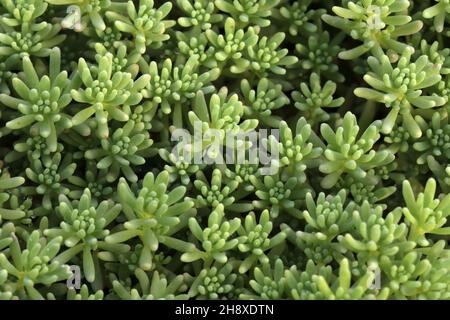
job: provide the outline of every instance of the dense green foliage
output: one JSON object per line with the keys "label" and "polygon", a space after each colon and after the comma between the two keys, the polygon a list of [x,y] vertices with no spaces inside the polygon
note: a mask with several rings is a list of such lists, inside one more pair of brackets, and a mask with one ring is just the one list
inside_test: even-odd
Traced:
{"label": "dense green foliage", "polygon": [[[0,0],[0,300],[26,299],[450,299],[450,48],[450,2],[446,0],[137,0]],[[261,143],[271,161],[251,153],[252,143],[240,139],[230,152],[251,155],[240,162],[220,163],[217,147],[227,146],[227,132],[248,132],[268,130]],[[176,150],[172,134],[182,128],[185,138],[201,141]],[[80,267],[81,288],[70,287],[74,266]],[[201,163],[193,160],[205,155]]]}

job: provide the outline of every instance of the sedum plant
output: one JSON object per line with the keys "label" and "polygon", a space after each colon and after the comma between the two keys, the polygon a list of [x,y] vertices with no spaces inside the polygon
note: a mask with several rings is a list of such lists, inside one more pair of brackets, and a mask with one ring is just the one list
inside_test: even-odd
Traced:
{"label": "sedum plant", "polygon": [[5,220],[14,220],[23,218],[26,214],[21,210],[6,208],[4,207],[11,198],[12,201],[11,195],[7,191],[18,187],[22,185],[26,180],[22,177],[11,177],[7,171],[2,171],[0,166],[0,224]]}
{"label": "sedum plant", "polygon": [[338,236],[338,241],[346,248],[351,248],[352,251],[358,253],[370,263],[376,263],[377,259],[374,257],[381,256],[391,256],[403,248],[413,248],[416,244],[404,240],[407,230],[405,224],[400,222],[401,214],[397,211],[392,211],[383,218],[383,207],[379,205],[375,206],[366,201],[357,209],[352,214],[353,223],[352,227],[355,228],[344,235]]}
{"label": "sedum plant", "polygon": [[301,111],[301,114],[312,124],[319,123],[330,120],[330,115],[322,108],[338,108],[344,103],[345,99],[341,97],[335,99],[333,96],[335,93],[337,86],[333,81],[327,81],[322,87],[320,76],[316,73],[311,73],[309,84],[302,81],[299,87],[301,91],[295,91],[292,93],[292,97],[295,102],[294,106]]}
{"label": "sedum plant", "polygon": [[[67,10],[68,14],[62,21],[61,24],[64,28],[72,28],[79,32],[84,30],[92,26],[96,30],[105,31],[106,27],[106,23],[104,17],[104,15],[107,9],[116,10],[124,9],[124,5],[123,3],[107,0],[98,0],[100,1],[89,0],[85,1],[81,0],[44,0],[51,5],[69,5]],[[73,8],[78,8],[72,10],[70,6]]]}
{"label": "sedum plant", "polygon": [[[207,181],[206,177],[200,172],[197,174],[197,178],[194,182],[194,186],[200,192],[196,199],[196,207],[200,208],[206,206],[210,207],[215,208],[221,204],[229,210],[238,209],[236,205],[237,204],[233,205],[235,201],[235,197],[231,195],[237,188],[239,184],[236,180],[231,180],[226,184],[219,169],[215,169],[212,174],[211,182]],[[222,188],[222,183],[224,185]]]}
{"label": "sedum plant", "polygon": [[447,0],[345,0],[339,1],[289,0],[0,0],[0,300],[266,300],[281,299],[304,300],[450,300],[449,246],[450,215],[450,49],[446,48],[450,31]]}
{"label": "sedum plant", "polygon": [[114,244],[126,242],[129,239],[137,237],[141,239],[143,246],[139,259],[139,266],[144,270],[151,269],[153,253],[158,249],[160,243],[172,248],[181,249],[185,251],[193,251],[194,245],[177,239],[170,236],[174,233],[178,231],[182,224],[186,225],[189,217],[194,211],[192,201],[180,202],[186,190],[183,186],[176,187],[167,194],[166,192],[168,185],[168,172],[164,171],[155,177],[152,173],[147,173],[143,182],[142,188],[136,196],[128,185],[125,179],[120,179],[118,188],[119,198],[128,221],[125,222],[122,230],[107,236],[105,239],[107,243]]}
{"label": "sedum plant", "polygon": [[161,46],[163,42],[168,40],[171,37],[165,33],[167,29],[174,25],[174,21],[164,19],[172,9],[172,2],[165,2],[160,8],[154,8],[154,0],[141,0],[137,8],[133,1],[127,1],[126,8],[127,15],[108,10],[105,14],[107,18],[113,22],[115,27],[121,32],[129,34],[133,37],[133,43],[136,50],[142,54],[146,51],[146,46],[156,47],[156,48]]}
{"label": "sedum plant", "polygon": [[283,243],[286,237],[286,233],[282,231],[271,237],[269,236],[273,229],[273,224],[270,220],[270,214],[268,210],[264,210],[259,217],[259,223],[257,220],[254,212],[250,212],[245,218],[243,225],[242,224],[238,230],[241,238],[238,248],[240,252],[252,252],[252,255],[244,259],[239,267],[239,273],[246,273],[250,268],[258,262],[265,264],[269,263],[269,258],[265,252]]}
{"label": "sedum plant", "polygon": [[98,134],[103,137],[108,137],[109,133],[107,122],[109,118],[119,121],[125,121],[129,120],[129,115],[122,110],[121,106],[126,105],[130,106],[138,104],[142,98],[140,90],[144,88],[150,77],[149,75],[143,75],[134,82],[132,78],[132,74],[119,71],[113,72],[112,66],[113,57],[111,53],[106,53],[105,55],[98,58],[98,67],[89,66],[83,58],[80,58],[78,65],[78,74],[85,88],[76,89],[72,89],[71,93],[74,100],[88,106],[79,111],[72,119],[73,126],[81,124],[93,115],[95,115],[98,127]]}
{"label": "sedum plant", "polygon": [[37,229],[31,233],[26,241],[26,246],[22,251],[18,238],[13,234],[13,240],[9,246],[10,248],[9,254],[11,262],[4,253],[0,253],[0,265],[7,273],[6,280],[5,287],[9,277],[11,282],[8,291],[22,298],[30,297],[28,298],[43,300],[44,298],[37,288],[40,285],[50,285],[55,282],[66,279],[70,276],[69,267],[56,260],[55,257],[60,249],[62,237],[57,237],[48,241],[40,236],[41,234]]}
{"label": "sedum plant", "polygon": [[310,192],[306,196],[306,204],[307,210],[303,211],[302,218],[308,223],[304,233],[301,232],[296,235],[300,238],[304,238],[308,237],[308,231],[315,239],[330,241],[338,235],[344,233],[351,228],[352,222],[352,215],[355,208],[355,203],[351,202],[347,204],[346,197],[346,192],[343,188],[336,196],[330,196],[326,197],[324,193],[320,193],[315,202]]}
{"label": "sedum plant", "polygon": [[[38,23],[39,17],[35,16],[34,18],[29,21],[20,22],[21,18],[17,19],[11,19],[7,23],[3,22],[1,26],[2,33],[2,37],[0,37],[0,56],[7,57],[15,59],[19,59],[25,56],[45,57],[49,55],[53,47],[63,42],[66,36],[58,33],[62,30],[60,24],[54,24],[44,21]],[[41,9],[41,14],[43,13]]]}
{"label": "sedum plant", "polygon": [[389,295],[388,290],[383,290],[377,294],[371,293],[370,287],[375,275],[373,272],[368,272],[363,276],[359,278],[356,282],[352,283],[352,277],[348,260],[344,258],[340,262],[339,272],[333,281],[327,280],[323,275],[319,275],[312,278],[321,293],[325,299],[338,300],[373,299],[384,299]]}
{"label": "sedum plant", "polygon": [[173,122],[177,127],[181,128],[183,123],[183,106],[194,99],[199,91],[210,94],[213,90],[213,86],[209,84],[219,76],[219,69],[215,68],[199,74],[199,59],[198,55],[193,55],[182,65],[177,66],[169,59],[164,60],[161,67],[161,71],[158,70],[158,66],[155,61],[151,61],[150,64],[144,63],[142,67],[148,72],[150,79],[142,92],[145,100],[150,102],[152,106],[160,106],[160,109],[163,114],[173,114]]}
{"label": "sedum plant", "polygon": [[76,167],[76,163],[71,163],[71,158],[69,154],[63,158],[62,157],[61,153],[56,153],[51,157],[46,157],[42,159],[36,159],[30,162],[30,167],[25,169],[26,177],[37,186],[30,191],[30,193],[35,194],[42,195],[42,207],[48,210],[52,209],[52,200],[55,200],[59,194],[68,194],[70,190],[67,182],[68,178],[74,174]]}
{"label": "sedum plant", "polygon": [[427,233],[431,233],[441,235],[447,235],[450,231],[450,229],[445,227],[447,221],[447,217],[450,213],[449,209],[450,203],[450,195],[447,194],[443,199],[435,199],[436,181],[431,178],[426,183],[424,191],[418,194],[416,198],[409,182],[404,180],[402,191],[406,206],[402,208],[402,213],[411,226],[409,235],[409,239],[415,241],[420,245],[426,245],[430,243],[423,237]]}
{"label": "sedum plant", "polygon": [[[281,121],[279,125],[279,143],[273,135],[269,137],[269,147],[272,152],[278,152],[279,160],[278,170],[282,180],[288,180],[292,178],[293,173],[300,183],[306,181],[306,176],[305,172],[308,167],[310,168],[314,166],[315,160],[322,154],[322,147],[315,147],[311,140],[311,133],[312,135],[311,125],[306,122],[305,118],[302,117],[298,120],[294,131],[288,126],[286,122]],[[277,144],[277,148],[273,148],[271,147]]]}
{"label": "sedum plant", "polygon": [[444,24],[446,21],[446,13],[450,12],[450,5],[448,1],[444,0],[436,0],[437,3],[427,8],[423,11],[423,17],[426,19],[433,19],[433,23],[435,28],[437,32],[442,32],[444,29]]}
{"label": "sedum plant", "polygon": [[203,30],[209,29],[215,24],[223,20],[223,16],[217,12],[216,6],[213,1],[198,0],[194,1],[191,5],[191,2],[187,0],[177,0],[176,2],[179,7],[185,12],[186,16],[180,17],[177,21],[180,26],[187,28],[191,27]]}
{"label": "sedum plant", "polygon": [[267,125],[273,127],[277,127],[279,123],[280,118],[272,113],[288,104],[289,104],[289,98],[283,93],[281,84],[275,84],[266,78],[262,78],[258,83],[255,89],[251,87],[249,82],[244,78],[241,82],[241,89],[242,93],[245,98],[246,107],[244,113],[250,119],[255,118]]}
{"label": "sedum plant", "polygon": [[266,27],[270,25],[270,20],[265,18],[271,16],[273,10],[280,2],[280,0],[262,0],[258,1],[252,0],[238,0],[234,1],[228,0],[215,0],[214,3],[217,8],[222,11],[228,14],[239,22],[239,24],[243,27],[249,24],[253,24],[258,25],[262,27]]}
{"label": "sedum plant", "polygon": [[109,234],[109,230],[105,228],[115,219],[120,212],[122,206],[113,204],[112,201],[103,201],[97,206],[91,205],[91,194],[89,189],[85,189],[79,201],[73,203],[66,197],[61,195],[57,209],[63,220],[58,228],[45,229],[44,234],[50,238],[63,237],[64,245],[69,248],[58,255],[55,259],[61,263],[65,263],[78,254],[83,255],[83,272],[87,281],[92,282],[95,280],[96,273],[93,253],[98,249],[105,249],[109,251],[114,251],[123,252],[130,248],[126,245],[109,245],[103,239]]}
{"label": "sedum plant", "polygon": [[67,71],[60,72],[61,54],[59,48],[54,48],[50,54],[49,63],[49,74],[40,79],[31,61],[28,57],[23,57],[23,67],[24,73],[21,80],[18,76],[11,81],[14,89],[19,95],[20,99],[4,94],[0,95],[0,101],[7,106],[21,113],[21,115],[6,123],[6,127],[15,130],[27,128],[32,132],[39,135],[45,139],[50,152],[55,152],[57,148],[57,136],[60,131],[72,126],[71,117],[62,110],[69,105],[72,99],[70,94],[71,84]]}
{"label": "sedum plant", "polygon": [[286,280],[284,274],[284,267],[283,263],[281,259],[277,259],[272,270],[270,263],[267,262],[262,264],[261,267],[255,267],[253,279],[249,280],[249,284],[255,294],[241,294],[239,298],[248,299],[255,299],[266,300],[279,299],[284,297],[285,293]]}
{"label": "sedum plant", "polygon": [[287,21],[285,28],[287,27],[290,35],[295,37],[296,36],[303,31],[304,32],[315,33],[318,29],[318,28],[315,22],[318,16],[324,13],[324,9],[317,10],[311,9],[310,6],[312,4],[312,0],[302,0],[293,3],[292,5],[284,4],[280,6],[278,11],[279,17],[275,15],[278,18],[283,21]]}
{"label": "sedum plant", "polygon": [[224,206],[220,204],[211,213],[208,218],[208,226],[202,229],[194,217],[189,218],[188,224],[193,236],[200,242],[202,249],[197,249],[193,251],[184,253],[181,257],[181,260],[188,262],[200,259],[204,260],[206,264],[211,264],[211,261],[216,261],[220,263],[226,263],[228,259],[226,255],[226,252],[236,247],[239,242],[240,241],[232,236],[234,235],[240,226],[240,219],[236,218],[229,221],[224,218]]}
{"label": "sedum plant", "polygon": [[413,149],[422,153],[417,160],[417,163],[422,164],[426,162],[428,157],[430,156],[437,160],[444,162],[448,161],[450,158],[450,153],[448,146],[450,147],[450,125],[448,122],[448,116],[443,117],[438,113],[434,113],[431,120],[431,123],[427,123],[423,118],[417,118],[416,121],[424,134],[418,141],[413,144]]}
{"label": "sedum plant", "polygon": [[314,300],[318,299],[323,300],[326,296],[318,289],[318,281],[316,280],[319,276],[323,279],[329,279],[333,270],[329,267],[315,265],[312,260],[308,260],[306,267],[302,269],[298,269],[296,265],[294,265],[284,271],[284,275],[286,284],[286,295],[293,300]]}
{"label": "sedum plant", "polygon": [[321,185],[325,188],[331,188],[343,174],[347,174],[356,179],[362,180],[366,178],[374,178],[368,175],[368,170],[392,162],[395,158],[393,154],[386,150],[380,150],[376,151],[372,149],[376,142],[380,138],[379,129],[379,123],[372,123],[358,138],[359,129],[356,118],[352,113],[346,113],[342,125],[334,132],[327,123],[321,124],[321,134],[327,143],[327,147],[324,151],[324,155],[325,161],[319,167],[320,171],[328,175],[322,180]]}
{"label": "sedum plant", "polygon": [[202,269],[192,282],[191,286],[188,293],[189,297],[194,297],[197,299],[206,299],[215,300],[223,298],[234,289],[234,283],[237,277],[235,273],[232,272],[233,268],[231,264],[214,264],[213,266],[204,268]]}
{"label": "sedum plant", "polygon": [[129,181],[136,182],[137,176],[130,167],[130,164],[137,165],[142,165],[145,161],[142,156],[145,151],[151,146],[153,141],[150,139],[146,131],[138,132],[134,131],[136,124],[130,120],[121,128],[116,129],[109,139],[101,139],[99,148],[90,149],[85,152],[84,158],[97,161],[97,168],[101,170],[107,170],[106,177],[106,181],[111,182],[115,181],[118,177],[121,171]]}
{"label": "sedum plant", "polygon": [[277,75],[282,75],[286,74],[286,67],[295,64],[299,59],[295,56],[289,56],[287,55],[289,51],[285,48],[279,50],[280,44],[285,40],[285,33],[279,32],[269,38],[266,36],[261,37],[255,46],[248,47],[248,55],[250,63],[249,68],[257,75],[261,77],[266,76],[269,71]]}
{"label": "sedum plant", "polygon": [[255,46],[258,40],[258,28],[248,27],[246,30],[237,28],[236,21],[232,18],[226,18],[224,25],[224,34],[218,34],[211,29],[205,31],[205,34],[215,51],[214,57],[223,69],[227,64],[232,64],[229,68],[230,72],[238,74],[243,72],[248,68],[250,63],[248,59],[246,59],[246,52],[249,47]]}
{"label": "sedum plant", "polygon": [[170,281],[163,275],[160,275],[157,270],[153,273],[151,279],[145,272],[138,268],[135,273],[140,285],[141,293],[135,288],[131,289],[126,288],[117,280],[113,280],[113,288],[117,295],[119,297],[124,300],[187,300],[189,295],[178,293],[185,290],[186,286],[183,284],[184,278],[181,274]]}
{"label": "sedum plant", "polygon": [[[189,123],[193,129],[193,142],[187,145],[193,144],[192,149],[192,156],[198,158],[199,156],[208,159],[220,161],[226,157],[220,151],[225,145],[233,150],[243,147],[245,149],[251,147],[245,140],[245,135],[252,132],[258,126],[258,119],[250,119],[242,120],[244,113],[244,106],[237,94],[229,96],[227,87],[222,87],[217,94],[212,94],[208,105],[205,97],[202,91],[198,91],[194,103],[193,110],[188,112]],[[228,142],[233,139],[232,143]],[[236,134],[236,137],[231,136]],[[199,135],[201,140],[199,141]]]}
{"label": "sedum plant", "polygon": [[407,48],[413,48],[397,39],[400,37],[414,34],[420,31],[423,25],[422,21],[412,21],[411,16],[404,14],[411,5],[411,1],[407,0],[361,0],[353,2],[351,1],[345,2],[345,7],[334,6],[332,9],[335,15],[323,14],[322,19],[333,27],[341,29],[354,39],[364,43],[352,49],[339,53],[340,59],[354,59],[368,52],[377,53],[382,49],[389,50],[400,53]]}
{"label": "sedum plant", "polygon": [[260,179],[260,178],[254,176],[249,179],[256,189],[255,194],[258,200],[253,201],[253,206],[260,209],[270,207],[270,213],[273,218],[277,218],[282,213],[289,213],[295,215],[299,212],[298,204],[304,196],[308,189],[302,188],[300,186],[301,182],[293,176],[285,181],[278,176],[271,176],[267,175]]}
{"label": "sedum plant", "polygon": [[299,55],[300,64],[303,69],[307,71],[312,71],[329,79],[340,83],[344,81],[345,77],[339,72],[339,66],[336,62],[338,54],[342,51],[340,44],[343,38],[343,34],[341,33],[331,40],[330,34],[326,31],[308,37],[306,42],[296,44],[296,50]]}

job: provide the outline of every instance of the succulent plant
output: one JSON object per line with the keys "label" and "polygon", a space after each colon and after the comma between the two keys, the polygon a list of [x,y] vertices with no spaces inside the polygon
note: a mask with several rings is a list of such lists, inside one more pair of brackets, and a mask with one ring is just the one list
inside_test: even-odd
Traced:
{"label": "succulent plant", "polygon": [[444,105],[446,101],[444,98],[436,95],[423,95],[424,89],[432,86],[438,83],[441,78],[440,71],[441,65],[431,63],[427,55],[422,55],[416,61],[411,61],[412,50],[407,48],[399,59],[396,68],[392,66],[388,56],[384,55],[377,57],[368,57],[368,63],[372,71],[364,76],[364,80],[374,89],[362,88],[357,88],[354,93],[359,97],[383,103],[391,110],[383,121],[382,132],[386,134],[390,133],[395,125],[398,118],[400,118],[402,123],[412,137],[417,138],[421,136],[422,132],[414,118],[416,109],[429,109]]}
{"label": "succulent plant", "polygon": [[165,34],[166,30],[175,24],[175,21],[167,20],[163,19],[168,15],[172,8],[172,2],[166,2],[159,8],[154,8],[154,0],[141,0],[137,6],[137,8],[133,1],[127,1],[126,8],[127,15],[123,15],[114,11],[107,11],[105,15],[111,21],[113,21],[115,27],[120,31],[124,33],[129,33],[133,38],[134,47],[142,54],[146,51],[146,47],[149,46],[156,48],[160,47],[164,41],[167,41],[170,37],[169,35]]}
{"label": "succulent plant", "polygon": [[220,10],[227,13],[239,22],[240,26],[245,26],[249,24],[254,24],[258,25],[262,27],[266,27],[270,24],[270,20],[264,18],[271,16],[273,8],[275,8],[280,2],[280,0],[262,0],[258,1],[254,0],[238,0],[233,2],[230,0],[215,0],[214,2],[216,7]]}
{"label": "succulent plant", "polygon": [[437,32],[442,32],[444,28],[444,24],[446,19],[446,13],[450,12],[450,4],[448,1],[444,0],[436,0],[437,3],[423,11],[423,17],[427,19],[433,19],[434,26]]}
{"label": "succulent plant", "polygon": [[108,137],[109,133],[107,122],[111,118],[115,120],[124,122],[129,120],[129,115],[124,112],[121,107],[123,105],[136,105],[141,101],[142,97],[140,90],[144,88],[151,77],[145,74],[134,82],[130,73],[118,71],[113,73],[112,65],[113,57],[111,53],[108,53],[98,58],[98,67],[89,66],[83,58],[80,58],[78,65],[78,73],[85,87],[77,90],[72,89],[71,93],[74,100],[88,106],[79,111],[72,119],[73,126],[81,124],[89,118],[94,115],[98,124],[98,134],[102,137]]}
{"label": "succulent plant", "polygon": [[39,299],[43,300],[44,298],[35,286],[40,284],[49,285],[55,282],[66,279],[70,276],[69,267],[54,259],[60,248],[62,237],[57,237],[49,241],[42,237],[39,231],[35,230],[29,236],[26,242],[26,248],[22,249],[18,239],[13,233],[13,240],[9,246],[10,250],[11,262],[4,253],[0,253],[0,267],[7,272],[7,276],[3,275],[7,282],[9,277],[17,280],[12,280],[8,291],[22,298],[29,296],[32,299]]}
{"label": "succulent plant", "polygon": [[393,154],[386,150],[372,150],[372,148],[380,137],[379,130],[380,124],[377,122],[372,124],[358,137],[359,128],[357,124],[356,117],[350,113],[346,113],[341,127],[337,128],[335,133],[327,123],[321,124],[321,134],[328,144],[324,152],[325,162],[319,166],[320,171],[328,175],[322,180],[321,185],[325,188],[331,188],[337,181],[342,174],[348,174],[357,179],[362,180],[368,176],[367,170],[392,162],[395,158]]}
{"label": "succulent plant", "polygon": [[152,258],[153,254],[158,248],[160,242],[171,248],[182,249],[185,251],[192,251],[195,247],[193,244],[182,241],[170,236],[175,233],[183,224],[186,225],[189,217],[192,213],[194,203],[191,201],[179,202],[186,191],[186,187],[180,186],[172,190],[166,195],[166,191],[169,184],[167,171],[164,171],[155,177],[152,173],[147,173],[144,178],[142,187],[136,196],[127,183],[125,179],[121,178],[119,182],[118,191],[121,204],[128,221],[124,223],[122,230],[107,236],[105,239],[107,243],[113,244],[126,242],[128,239],[139,237],[144,245],[139,260],[140,267],[144,270],[150,269],[152,265]]}
{"label": "succulent plant", "polygon": [[300,110],[302,115],[311,123],[314,124],[324,122],[330,120],[330,115],[322,108],[338,108],[344,103],[345,99],[341,97],[335,99],[333,96],[335,93],[337,86],[333,81],[327,81],[322,87],[320,76],[313,72],[310,77],[310,82],[309,83],[302,82],[299,87],[301,91],[295,91],[292,93],[292,97],[295,102],[295,107]]}
{"label": "succulent plant", "polygon": [[12,84],[19,97],[17,98],[4,94],[0,95],[0,101],[7,106],[21,113],[21,115],[7,122],[6,126],[13,130],[17,130],[29,127],[30,132],[33,132],[45,138],[50,152],[55,152],[57,148],[57,136],[61,130],[71,127],[72,123],[69,115],[63,111],[71,102],[72,99],[70,94],[71,82],[66,71],[60,72],[61,54],[59,48],[55,48],[51,50],[49,62],[50,66],[49,70],[49,74],[39,78],[31,60],[27,57],[23,57],[23,66],[24,74],[22,78],[17,77],[12,80]]}
{"label": "succulent plant", "polygon": [[52,228],[44,230],[44,235],[51,238],[62,237],[64,244],[68,249],[59,254],[55,259],[61,263],[66,263],[74,258],[77,254],[82,254],[83,258],[83,272],[85,277],[88,282],[93,282],[100,271],[95,268],[93,253],[100,249],[115,252],[122,252],[130,250],[128,245],[115,245],[107,244],[103,239],[110,233],[107,227],[110,223],[116,219],[121,210],[121,205],[113,205],[112,201],[103,201],[97,206],[92,205],[91,194],[89,189],[85,189],[79,201],[72,202],[65,196],[61,195],[57,209],[63,220],[60,224],[59,228]]}
{"label": "succulent plant", "polygon": [[99,148],[91,149],[87,150],[84,155],[86,159],[97,161],[97,168],[104,171],[107,170],[106,181],[111,182],[115,181],[118,177],[121,171],[129,181],[135,182],[139,179],[130,167],[130,164],[137,165],[141,165],[145,163],[145,159],[141,155],[152,145],[153,141],[149,137],[147,131],[137,132],[133,130],[136,128],[135,122],[130,120],[121,128],[116,129],[110,137],[101,140]]}

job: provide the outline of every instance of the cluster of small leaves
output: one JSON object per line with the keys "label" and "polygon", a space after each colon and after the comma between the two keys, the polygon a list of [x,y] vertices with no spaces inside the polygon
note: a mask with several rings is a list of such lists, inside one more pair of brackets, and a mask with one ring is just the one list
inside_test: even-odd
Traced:
{"label": "cluster of small leaves", "polygon": [[[61,300],[246,299],[450,299],[450,98],[449,1],[377,0],[334,1],[304,0],[137,0],[0,0],[0,300],[55,299]],[[73,270],[80,270],[81,287],[74,287]]]}

